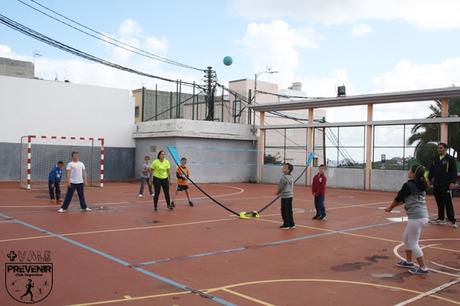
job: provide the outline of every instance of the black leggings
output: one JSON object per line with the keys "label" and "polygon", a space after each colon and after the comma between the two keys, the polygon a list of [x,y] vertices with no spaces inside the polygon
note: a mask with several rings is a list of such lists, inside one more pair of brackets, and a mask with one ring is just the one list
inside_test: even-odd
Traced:
{"label": "black leggings", "polygon": [[438,219],[444,220],[447,212],[447,217],[448,221],[454,223],[456,222],[454,209],[452,201],[452,190],[449,190],[447,183],[443,186],[434,186],[433,193],[435,197],[438,209]]}
{"label": "black leggings", "polygon": [[51,182],[49,181],[48,183],[50,199],[52,200],[57,199],[55,200],[60,200],[61,197],[60,184],[59,182]]}
{"label": "black leggings", "polygon": [[293,198],[282,198],[281,201],[281,212],[283,220],[283,226],[287,227],[291,227],[295,226],[294,220],[293,217],[293,210],[292,206]]}
{"label": "black leggings", "polygon": [[154,193],[154,200],[153,198],[154,203],[154,207],[157,208],[160,192],[162,187],[165,197],[168,208],[170,205],[169,182],[170,181],[166,178],[167,179],[162,179],[155,177],[153,177]]}

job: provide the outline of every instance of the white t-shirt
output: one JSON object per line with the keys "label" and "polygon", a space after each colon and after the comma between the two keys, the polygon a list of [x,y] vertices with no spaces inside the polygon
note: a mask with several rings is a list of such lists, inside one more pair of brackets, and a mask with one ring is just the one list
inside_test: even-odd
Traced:
{"label": "white t-shirt", "polygon": [[85,170],[85,167],[83,163],[79,161],[75,162],[72,161],[67,164],[66,170],[70,170],[70,182],[73,184],[79,184],[83,183],[83,170]]}

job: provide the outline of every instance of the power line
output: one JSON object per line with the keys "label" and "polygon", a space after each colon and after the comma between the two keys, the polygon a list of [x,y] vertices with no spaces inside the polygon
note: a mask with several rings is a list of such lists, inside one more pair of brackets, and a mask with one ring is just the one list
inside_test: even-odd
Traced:
{"label": "power line", "polygon": [[54,10],[49,8],[34,0],[30,0],[30,1],[51,12],[83,28],[88,30],[93,33],[98,34],[96,35],[92,34],[88,32],[70,24],[39,9],[21,0],[16,0],[26,6],[56,21],[82,33],[99,40],[114,46],[145,57],[180,67],[192,69],[200,71],[204,71],[206,69],[202,69],[178,62],[158,55],[139,48],[112,37],[99,31],[95,30],[72,19]]}
{"label": "power line", "polygon": [[[97,63],[101,64],[120,70],[148,77],[165,81],[170,82],[176,82],[176,80],[154,75],[137,70],[114,63],[100,58],[80,50],[67,45],[59,41],[53,39],[21,24],[1,14],[0,15],[0,22],[9,27],[28,36],[64,51],[86,59]],[[190,82],[186,82],[182,81],[182,84],[189,86],[196,86],[200,88],[200,86]]]}

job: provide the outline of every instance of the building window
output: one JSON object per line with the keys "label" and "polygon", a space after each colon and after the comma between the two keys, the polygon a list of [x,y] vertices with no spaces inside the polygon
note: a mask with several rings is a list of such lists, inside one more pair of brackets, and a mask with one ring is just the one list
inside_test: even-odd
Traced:
{"label": "building window", "polygon": [[139,106],[135,106],[135,117],[138,118],[140,113],[140,111]]}

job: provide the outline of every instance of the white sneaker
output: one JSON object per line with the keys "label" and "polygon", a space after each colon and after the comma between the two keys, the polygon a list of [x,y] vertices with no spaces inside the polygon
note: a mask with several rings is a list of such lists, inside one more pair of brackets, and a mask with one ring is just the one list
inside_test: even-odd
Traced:
{"label": "white sneaker", "polygon": [[457,224],[456,223],[452,223],[452,221],[449,226],[452,228],[458,228]]}
{"label": "white sneaker", "polygon": [[57,210],[57,212],[62,213],[66,212],[67,211],[62,208],[61,208]]}
{"label": "white sneaker", "polygon": [[81,210],[84,212],[91,212],[92,210],[92,209],[88,207],[84,209]]}
{"label": "white sneaker", "polygon": [[144,196],[141,194],[139,194],[138,197],[141,198]]}

